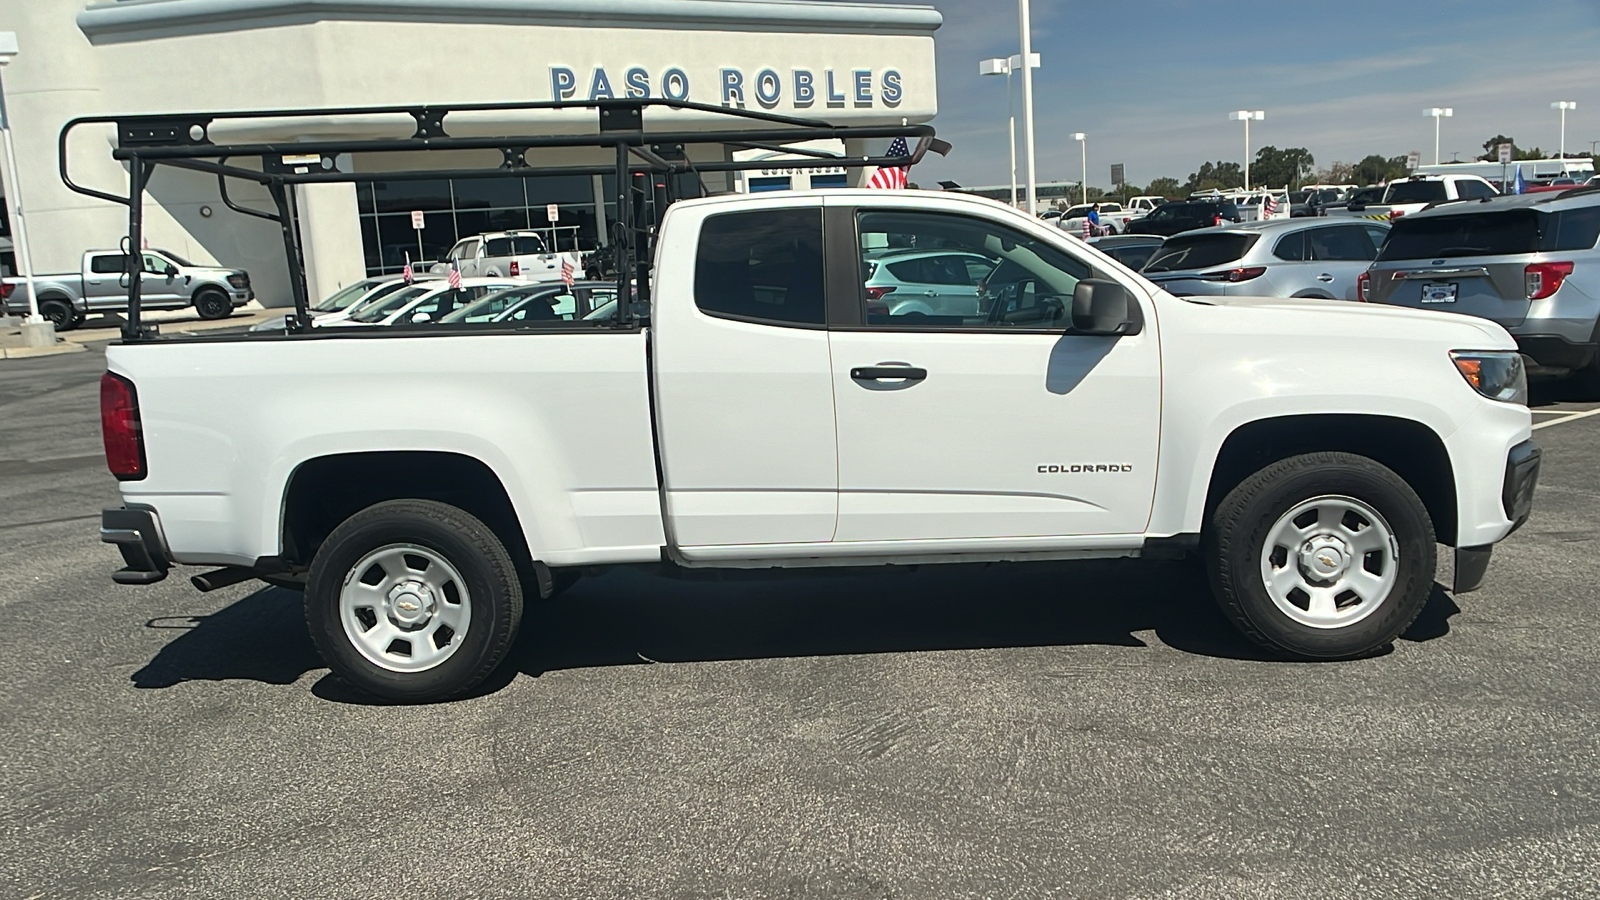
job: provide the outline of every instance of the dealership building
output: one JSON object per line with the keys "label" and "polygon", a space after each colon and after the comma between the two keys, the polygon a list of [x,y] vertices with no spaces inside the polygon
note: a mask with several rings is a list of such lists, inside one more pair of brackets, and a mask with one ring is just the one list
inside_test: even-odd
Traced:
{"label": "dealership building", "polygon": [[[43,273],[75,270],[83,251],[115,247],[128,230],[126,208],[70,192],[57,174],[57,138],[63,124],[76,116],[661,97],[862,125],[922,124],[936,114],[934,36],[942,18],[930,5],[820,0],[111,0],[0,0],[0,28],[16,30],[21,53],[2,73],[15,138],[20,184],[5,193],[21,197],[34,269]],[[296,188],[311,295],[319,298],[364,275],[397,272],[406,258],[436,259],[460,238],[491,230],[534,228],[548,233],[560,247],[602,245],[616,211],[613,175],[304,185]],[[148,185],[145,225],[148,244],[191,259],[246,268],[266,306],[291,302],[281,236],[275,224],[228,210],[211,176],[161,166]],[[414,120],[403,116],[270,119],[213,139],[284,140],[409,136]],[[446,124],[451,135],[554,134],[593,131],[592,110],[452,115]],[[108,126],[77,130],[67,152],[74,179],[84,185],[126,195],[128,170],[110,157],[115,137]],[[498,166],[499,151],[451,151],[422,154],[353,154],[338,161],[341,170],[361,173]],[[797,173],[775,158],[769,170],[706,178],[712,190],[763,190],[859,182],[861,169]],[[646,111],[647,129],[726,129],[728,118],[691,109]],[[610,150],[576,148],[529,153],[532,166],[576,166],[614,162]],[[230,182],[231,198],[243,205],[271,209],[263,188]],[[881,155],[887,139],[842,148],[851,155]],[[748,157],[705,147],[717,160]]]}

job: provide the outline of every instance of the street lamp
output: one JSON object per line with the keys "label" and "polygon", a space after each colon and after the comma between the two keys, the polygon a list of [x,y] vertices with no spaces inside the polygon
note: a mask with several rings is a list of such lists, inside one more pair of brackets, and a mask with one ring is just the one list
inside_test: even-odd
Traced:
{"label": "street lamp", "polygon": [[[7,177],[6,194],[8,199],[10,220],[15,241],[16,259],[21,269],[28,291],[29,314],[26,321],[29,325],[44,322],[40,316],[25,228],[11,124],[5,104],[3,84],[0,84],[0,129],[3,133]],[[0,32],[0,71],[20,53],[15,32]]]}
{"label": "street lamp", "polygon": [[[1578,107],[1576,101],[1559,101],[1551,103],[1551,109],[1556,109],[1560,111],[1560,158],[1565,160],[1565,124],[1566,114],[1568,110],[1574,110]],[[1563,165],[1563,173],[1565,170]]]}
{"label": "street lamp", "polygon": [[[1027,212],[1031,215],[1037,215],[1037,190],[1035,160],[1035,135],[1034,126],[1032,65],[1023,66],[1023,94],[1027,181]],[[1034,56],[1031,47],[1030,0],[1019,0],[1020,52],[1021,59],[1032,60]]]}
{"label": "street lamp", "polygon": [[[1010,147],[1010,202],[1013,207],[1017,207],[1016,150],[1015,117],[1011,86],[1011,75],[1014,69],[1021,68],[1021,55],[1013,55],[1008,58],[994,58],[981,60],[979,66],[980,75],[1006,75],[1008,103],[1008,136]],[[1033,53],[1030,58],[1030,68],[1039,67],[1039,54]]]}
{"label": "street lamp", "polygon": [[1244,188],[1247,192],[1250,188],[1249,172],[1250,168],[1250,155],[1249,122],[1254,121],[1260,121],[1264,119],[1264,110],[1240,110],[1228,113],[1229,120],[1244,121],[1244,130],[1245,150],[1243,168]]}
{"label": "street lamp", "polygon": [[1082,163],[1080,185],[1082,189],[1082,202],[1087,205],[1086,167],[1086,134],[1081,132],[1072,134],[1072,138],[1080,142],[1082,154]]}
{"label": "street lamp", "polygon": [[1435,165],[1440,165],[1440,119],[1446,117],[1453,117],[1453,108],[1435,108],[1424,109],[1424,116],[1431,117],[1435,120]]}

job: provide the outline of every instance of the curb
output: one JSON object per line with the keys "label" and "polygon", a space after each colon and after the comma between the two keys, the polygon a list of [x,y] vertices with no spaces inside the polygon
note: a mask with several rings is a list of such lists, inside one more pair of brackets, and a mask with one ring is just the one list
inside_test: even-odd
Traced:
{"label": "curb", "polygon": [[40,347],[6,347],[0,348],[0,359],[12,359],[59,355],[85,351],[88,349],[80,344],[69,342],[61,342],[54,346]]}

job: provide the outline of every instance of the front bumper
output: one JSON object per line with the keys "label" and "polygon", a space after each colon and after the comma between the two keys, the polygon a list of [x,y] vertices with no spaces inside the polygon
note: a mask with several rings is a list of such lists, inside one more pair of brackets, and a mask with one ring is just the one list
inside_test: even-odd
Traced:
{"label": "front bumper", "polygon": [[156,583],[164,579],[172,565],[170,556],[155,509],[135,506],[102,510],[101,538],[103,542],[116,544],[126,566],[112,575],[113,581],[120,584],[140,585]]}
{"label": "front bumper", "polygon": [[[1507,536],[1522,526],[1530,516],[1542,458],[1541,448],[1530,439],[1513,447],[1508,453],[1501,497],[1504,513],[1513,524]],[[1493,544],[1474,547],[1457,547],[1454,554],[1454,566],[1453,593],[1464,593],[1476,590],[1481,584],[1486,574],[1493,548]]]}

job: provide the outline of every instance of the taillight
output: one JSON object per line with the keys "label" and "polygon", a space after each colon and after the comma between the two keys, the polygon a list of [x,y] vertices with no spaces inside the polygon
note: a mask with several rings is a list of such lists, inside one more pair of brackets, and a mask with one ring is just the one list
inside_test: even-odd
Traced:
{"label": "taillight", "polygon": [[1215,280],[1224,280],[1231,283],[1236,283],[1250,280],[1263,275],[1266,271],[1266,267],[1243,267],[1229,270],[1206,273],[1203,277]]}
{"label": "taillight", "polygon": [[0,282],[0,300],[9,299],[9,298],[15,289],[16,285],[12,283]]}
{"label": "taillight", "polygon": [[872,286],[870,285],[865,288],[868,300],[873,301],[881,299],[886,294],[896,290],[895,286]]}
{"label": "taillight", "polygon": [[1545,262],[1529,264],[1525,268],[1525,286],[1527,299],[1533,300],[1546,298],[1556,293],[1564,281],[1574,271],[1574,264],[1570,262]]}
{"label": "taillight", "polygon": [[509,274],[512,276],[520,276],[520,266],[518,260],[511,260],[509,268]]}
{"label": "taillight", "polygon": [[1391,221],[1404,216],[1405,212],[1402,210],[1391,210],[1388,217]]}
{"label": "taillight", "polygon": [[1369,272],[1363,272],[1358,276],[1357,283],[1357,294],[1359,302],[1370,302],[1371,284],[1371,277]]}
{"label": "taillight", "polygon": [[1224,219],[1219,215],[1214,216],[1212,226],[1216,227],[1221,225]]}
{"label": "taillight", "polygon": [[131,380],[107,371],[101,379],[101,413],[103,437],[108,468],[118,480],[139,480],[145,478],[146,466],[136,392]]}

